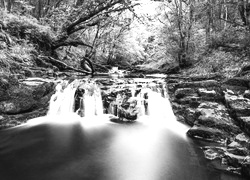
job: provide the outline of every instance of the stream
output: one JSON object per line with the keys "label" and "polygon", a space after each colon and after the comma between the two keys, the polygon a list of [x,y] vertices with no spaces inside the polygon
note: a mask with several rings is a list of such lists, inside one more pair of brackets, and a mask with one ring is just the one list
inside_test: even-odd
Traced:
{"label": "stream", "polygon": [[81,117],[73,111],[74,98],[77,84],[69,85],[62,91],[58,87],[57,96],[51,103],[50,109],[47,116],[29,120],[26,124],[12,128],[0,131],[0,180],[188,180],[237,180],[244,179],[234,174],[217,170],[213,168],[209,161],[205,159],[201,149],[196,144],[194,141],[186,136],[187,126],[177,122],[171,108],[169,100],[160,93],[152,89],[148,88],[148,113],[140,113],[136,121],[126,121],[122,123],[110,121],[112,108],[110,107],[107,114],[100,110],[102,101],[99,94],[101,90],[97,88],[94,94],[86,94],[83,100],[85,117]]}

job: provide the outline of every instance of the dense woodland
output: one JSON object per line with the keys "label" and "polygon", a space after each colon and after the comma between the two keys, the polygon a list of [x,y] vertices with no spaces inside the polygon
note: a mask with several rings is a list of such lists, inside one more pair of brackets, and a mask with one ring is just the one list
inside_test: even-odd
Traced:
{"label": "dense woodland", "polygon": [[182,71],[180,72],[203,74],[217,72],[230,76],[238,75],[242,67],[247,65],[250,54],[250,2],[245,0],[148,0],[21,0],[1,0],[0,23],[0,72],[4,73],[19,74],[23,76],[31,76],[41,74],[45,71],[53,73],[58,71],[71,70],[89,74],[88,70],[84,69],[80,62],[83,58],[93,65],[96,71],[107,71],[110,67],[117,66],[123,69],[150,72],[161,72],[168,73]]}

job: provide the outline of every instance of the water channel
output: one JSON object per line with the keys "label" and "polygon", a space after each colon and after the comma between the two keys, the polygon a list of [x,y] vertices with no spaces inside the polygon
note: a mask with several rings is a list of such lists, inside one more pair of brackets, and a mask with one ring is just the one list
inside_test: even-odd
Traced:
{"label": "water channel", "polygon": [[93,108],[99,109],[101,105],[95,105],[101,102],[100,97],[97,103],[96,98],[91,99],[92,95],[85,98],[85,116],[81,117],[68,109],[72,109],[72,100],[76,89],[74,85],[72,87],[61,92],[54,104],[50,108],[49,115],[31,120],[26,124],[13,128],[0,131],[0,180],[202,180],[239,180],[244,178],[211,168],[211,164],[204,157],[201,150],[194,142],[186,136],[187,126],[177,122],[172,111],[169,100],[165,98],[158,92],[148,89],[149,96],[148,101],[148,114],[142,113],[137,120],[130,123],[119,123],[110,121],[110,114],[97,113]]}

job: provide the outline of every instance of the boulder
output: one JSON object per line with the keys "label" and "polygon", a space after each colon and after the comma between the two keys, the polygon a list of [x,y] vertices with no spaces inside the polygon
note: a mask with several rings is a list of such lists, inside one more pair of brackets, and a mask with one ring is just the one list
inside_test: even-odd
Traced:
{"label": "boulder", "polygon": [[225,81],[224,84],[232,86],[239,86],[249,88],[250,86],[249,87],[250,80],[245,78],[239,77],[234,77],[236,78],[232,78]]}
{"label": "boulder", "polygon": [[7,90],[10,86],[14,86],[19,84],[17,79],[13,76],[9,76],[1,74],[0,75],[0,89]]}
{"label": "boulder", "polygon": [[214,128],[219,129],[232,135],[240,133],[241,131],[238,126],[235,125],[233,120],[228,113],[226,108],[224,105],[213,102],[204,102],[200,104],[200,105],[197,109],[197,113],[201,115],[197,118],[197,123],[206,127]]}
{"label": "boulder", "polygon": [[34,99],[30,97],[25,97],[27,98],[21,98],[13,99],[5,101],[0,102],[0,113],[5,114],[15,114],[22,113],[33,110],[33,109],[37,107],[37,103]]}
{"label": "boulder", "polygon": [[50,98],[54,92],[55,87],[55,83],[50,80],[43,79],[39,78],[31,78],[23,80],[18,81],[13,77],[4,76],[0,76],[0,113],[1,117],[0,124],[0,129],[9,127],[13,127],[21,124],[25,122],[29,119],[41,116],[46,115],[47,110],[49,105]]}
{"label": "boulder", "polygon": [[19,85],[18,80],[13,76],[8,76],[1,74],[0,75],[0,101],[4,101],[10,99],[10,96],[8,92],[7,92],[11,87],[15,87]]}
{"label": "boulder", "polygon": [[193,127],[188,130],[187,135],[193,138],[203,139],[208,141],[224,143],[227,138],[227,134],[224,132],[220,130],[212,128],[208,128],[208,127],[194,125]]}
{"label": "boulder", "polygon": [[21,113],[23,114],[9,115],[3,115],[1,120],[0,121],[0,129],[3,129],[18,126],[16,125],[20,125],[26,122],[27,122],[27,120],[38,117],[45,116],[47,112],[48,109],[46,108],[40,108],[42,109],[38,109],[31,112]]}
{"label": "boulder", "polygon": [[242,176],[250,178],[250,156],[246,156],[248,157],[245,157],[244,161],[243,159],[241,171]]}
{"label": "boulder", "polygon": [[184,122],[189,125],[192,126],[194,125],[194,123],[198,117],[196,112],[194,108],[191,108],[187,106],[183,105],[179,105],[175,103],[173,103],[172,108],[173,106],[173,111],[175,115],[176,116],[178,121]]}
{"label": "boulder", "polygon": [[176,90],[178,88],[199,88],[214,87],[219,87],[220,85],[218,81],[214,80],[204,80],[206,81],[201,81],[189,82],[185,82],[176,84],[175,86]]}
{"label": "boulder", "polygon": [[242,86],[234,86],[230,85],[222,84],[221,89],[224,91],[230,91],[234,93],[235,94],[241,94],[245,92],[247,89],[248,91],[248,87]]}
{"label": "boulder", "polygon": [[250,90],[246,90],[243,94],[243,97],[249,99],[250,99]]}
{"label": "boulder", "polygon": [[207,148],[203,148],[204,152],[205,158],[211,160],[220,159],[222,155],[220,154],[222,154],[217,148],[211,147],[205,147]]}
{"label": "boulder", "polygon": [[180,88],[176,90],[175,93],[175,97],[178,99],[180,99],[186,96],[198,96],[198,95],[195,90],[196,89],[188,88]]}
{"label": "boulder", "polygon": [[233,113],[235,113],[237,117],[246,116],[250,116],[250,100],[246,98],[245,98],[242,96],[232,95],[228,93],[225,93],[225,99],[227,104]]}
{"label": "boulder", "polygon": [[232,147],[234,148],[230,147],[227,149],[227,153],[228,152],[235,155],[241,156],[245,156],[249,155],[249,150],[247,148],[243,147]]}
{"label": "boulder", "polygon": [[245,156],[236,155],[228,152],[226,152],[224,156],[225,160],[226,158],[227,164],[227,165],[237,168],[241,167],[241,165],[243,162],[245,158]]}
{"label": "boulder", "polygon": [[45,83],[41,84],[34,88],[32,94],[33,98],[37,100],[40,99],[45,96],[54,91],[55,87],[55,83],[51,82],[43,82]]}
{"label": "boulder", "polygon": [[203,99],[202,100],[206,101],[210,101],[221,102],[224,100],[224,97],[218,92],[213,89],[214,90],[209,90],[205,88],[199,88],[198,91],[199,96]]}
{"label": "boulder", "polygon": [[199,106],[201,99],[200,97],[194,96],[187,96],[181,99],[175,99],[174,102],[176,102],[182,105],[188,105],[193,108],[195,108]]}
{"label": "boulder", "polygon": [[242,146],[247,147],[249,150],[250,148],[250,140],[249,136],[244,133],[240,133],[242,134],[239,134],[236,136],[234,141]]}

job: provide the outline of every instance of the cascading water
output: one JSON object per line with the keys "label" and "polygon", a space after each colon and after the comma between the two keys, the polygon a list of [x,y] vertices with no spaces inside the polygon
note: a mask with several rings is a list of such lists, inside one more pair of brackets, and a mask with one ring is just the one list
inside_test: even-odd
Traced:
{"label": "cascading water", "polygon": [[72,83],[70,84],[69,85],[67,81],[63,81],[56,86],[56,91],[54,95],[52,95],[50,102],[50,106],[49,108],[48,115],[59,115],[68,114],[73,112],[74,96],[75,90],[76,92],[76,87]]}
{"label": "cascading water", "polygon": [[[56,86],[56,90],[55,94],[51,97],[49,110],[47,115],[63,115],[68,114],[75,113],[82,117],[88,117],[96,115],[108,114],[112,114],[117,117],[121,119],[136,120],[140,116],[152,114],[155,110],[149,110],[149,101],[151,102],[150,104],[157,104],[159,101],[159,99],[153,99],[158,96],[163,98],[165,91],[163,85],[159,86],[151,81],[127,83],[125,80],[123,84],[114,83],[106,90],[101,90],[100,88],[94,80],[75,80],[69,84],[67,81],[63,81]],[[150,99],[148,94],[152,94],[150,96],[155,97]]]}
{"label": "cascading water", "polygon": [[75,113],[82,117],[86,117],[90,116],[99,115],[103,114],[103,109],[102,105],[101,92],[99,87],[93,82],[77,80],[76,80],[68,84],[68,82],[64,81],[60,83],[56,86],[56,92],[51,98],[50,103],[50,107],[48,113],[48,115],[62,115]]}

